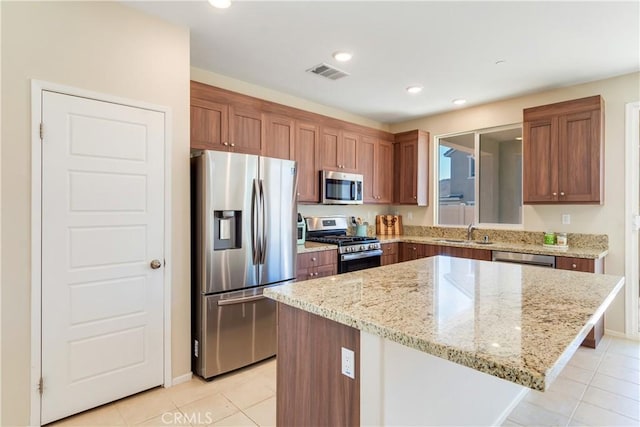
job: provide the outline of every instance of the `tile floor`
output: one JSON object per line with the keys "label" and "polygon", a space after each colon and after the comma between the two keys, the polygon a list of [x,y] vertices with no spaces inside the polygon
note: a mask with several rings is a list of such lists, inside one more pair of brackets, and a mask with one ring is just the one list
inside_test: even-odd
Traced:
{"label": "tile floor", "polygon": [[[177,425],[190,426],[275,426],[275,358],[208,382],[195,377],[191,381],[167,389],[157,388],[60,421],[50,426],[116,426],[135,425],[160,426]],[[579,349],[559,377],[545,393],[531,391],[510,414],[502,426],[640,426],[640,342],[636,342],[605,336],[596,350],[583,348]]]}

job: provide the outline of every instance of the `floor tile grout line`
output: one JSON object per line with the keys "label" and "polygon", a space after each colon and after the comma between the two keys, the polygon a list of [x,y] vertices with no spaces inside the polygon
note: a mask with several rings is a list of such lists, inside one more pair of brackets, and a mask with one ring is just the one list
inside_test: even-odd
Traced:
{"label": "floor tile grout line", "polygon": [[[608,393],[613,394],[618,397],[620,397],[635,401],[640,403],[640,396],[638,399],[620,394],[616,392],[611,391],[595,385],[590,385],[587,387],[592,387],[597,389]],[[629,384],[634,385],[640,388],[640,385],[634,384],[635,383],[626,382]],[[625,380],[621,380],[619,381],[623,381]]]}
{"label": "floor tile grout line", "polygon": [[[584,401],[584,397],[589,387],[593,387],[602,390],[602,389],[592,384],[595,377],[598,373],[607,376],[611,378],[617,379],[617,378],[598,372],[599,368],[607,354],[618,354],[616,353],[609,353],[610,347],[614,340],[609,340],[607,347],[602,353],[597,364],[592,373],[587,385],[582,393],[578,403],[572,412],[567,425],[571,424],[572,421],[574,421],[574,417],[577,410],[581,403],[586,403],[607,411],[623,416],[627,418],[632,419],[624,414],[620,414],[619,412],[603,407],[599,405]],[[625,396],[618,395],[618,396],[625,397]]]}

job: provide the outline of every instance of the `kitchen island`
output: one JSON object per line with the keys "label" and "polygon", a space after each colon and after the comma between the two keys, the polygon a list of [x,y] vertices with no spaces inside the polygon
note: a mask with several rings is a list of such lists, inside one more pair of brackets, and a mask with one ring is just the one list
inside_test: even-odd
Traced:
{"label": "kitchen island", "polygon": [[[342,424],[489,425],[500,422],[528,389],[545,390],[562,369],[593,325],[623,286],[621,277],[437,256],[429,258],[271,288],[265,291],[266,296],[278,301],[278,388],[277,409],[278,425]],[[353,379],[341,374],[342,348],[354,351]]]}

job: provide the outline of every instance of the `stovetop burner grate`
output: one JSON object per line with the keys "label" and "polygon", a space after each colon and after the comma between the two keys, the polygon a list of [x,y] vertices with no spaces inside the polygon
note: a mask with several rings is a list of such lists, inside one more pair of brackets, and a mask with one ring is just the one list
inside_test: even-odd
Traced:
{"label": "stovetop burner grate", "polygon": [[378,242],[378,239],[370,237],[360,236],[335,235],[333,236],[308,236],[306,240],[320,243],[335,244],[341,246],[353,244],[368,243],[373,243]]}

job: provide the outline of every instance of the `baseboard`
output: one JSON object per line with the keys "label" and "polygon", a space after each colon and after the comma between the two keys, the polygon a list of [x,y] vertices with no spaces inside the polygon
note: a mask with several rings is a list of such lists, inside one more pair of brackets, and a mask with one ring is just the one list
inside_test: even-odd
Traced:
{"label": "baseboard", "polygon": [[191,380],[193,376],[192,372],[189,372],[189,373],[173,378],[172,383],[173,386],[190,381]]}
{"label": "baseboard", "polygon": [[622,338],[635,341],[640,341],[640,336],[636,335],[637,336],[628,335],[624,333],[617,331],[606,329],[605,330],[605,336],[608,335],[613,337]]}

